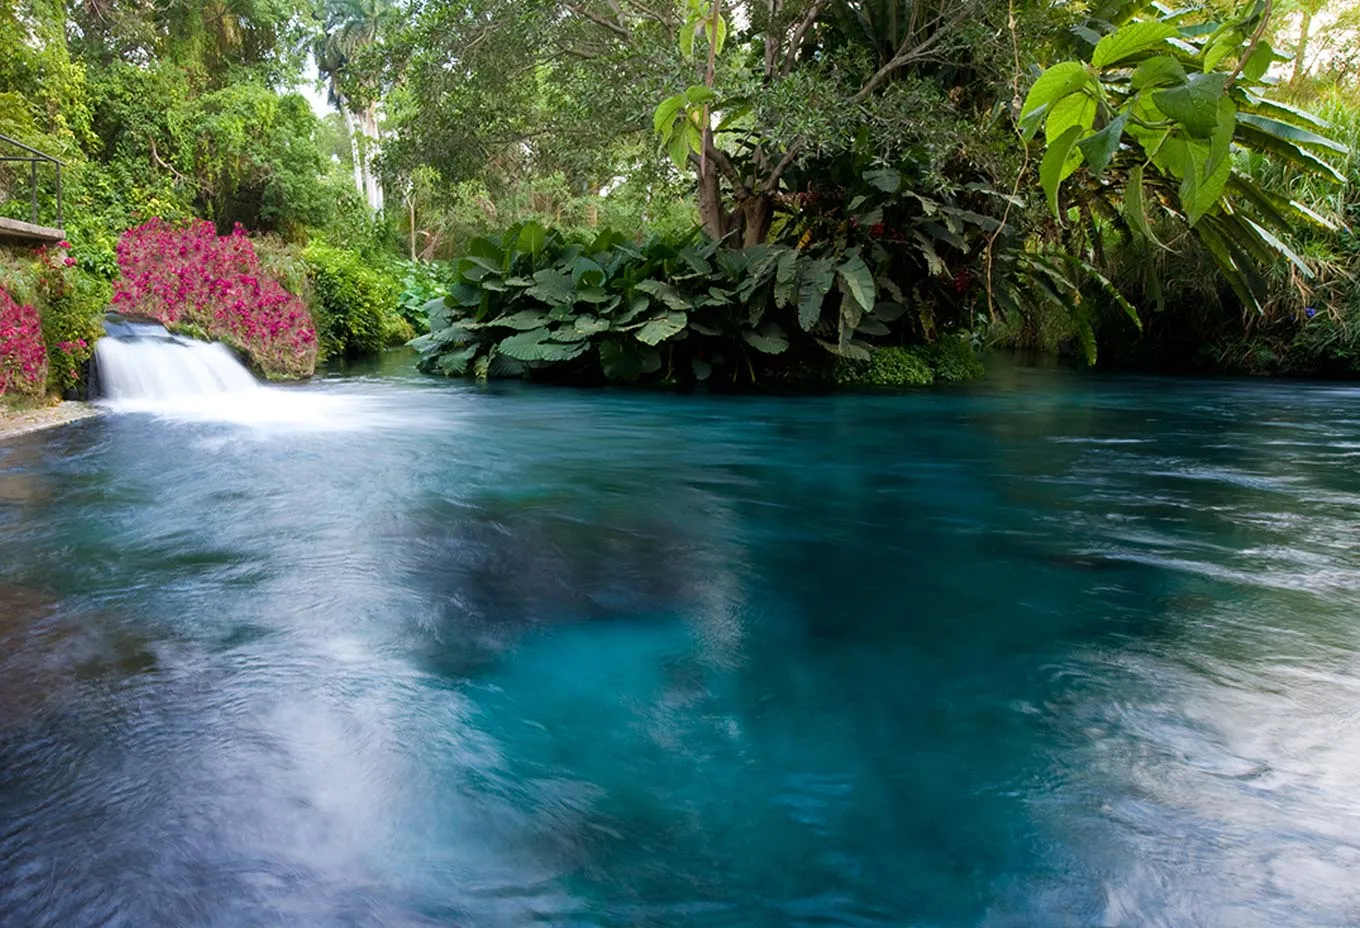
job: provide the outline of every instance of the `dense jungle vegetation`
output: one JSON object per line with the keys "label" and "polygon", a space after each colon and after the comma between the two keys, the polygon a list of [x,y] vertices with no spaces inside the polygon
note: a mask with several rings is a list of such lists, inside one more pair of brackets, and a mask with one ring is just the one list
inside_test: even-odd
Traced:
{"label": "dense jungle vegetation", "polygon": [[[1004,346],[1064,353],[1086,362],[1161,369],[1352,376],[1360,372],[1360,158],[1360,6],[1349,0],[1260,0],[1176,8],[1137,2],[1058,4],[1034,0],[307,0],[0,0],[0,132],[62,159],[67,242],[42,252],[0,250],[0,392],[74,389],[109,301],[190,332],[233,342],[266,376],[305,377],[320,359],[360,355],[415,338],[425,370],[452,375],[729,384],[920,384],[975,376],[978,350]],[[28,218],[27,165],[0,164],[0,213]],[[39,173],[43,215],[55,215],[55,176]]]}

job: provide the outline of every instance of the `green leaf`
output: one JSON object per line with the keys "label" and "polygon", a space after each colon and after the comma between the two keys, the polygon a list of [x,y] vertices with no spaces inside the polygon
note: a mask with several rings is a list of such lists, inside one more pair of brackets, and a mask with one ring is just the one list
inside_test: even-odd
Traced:
{"label": "green leaf", "polygon": [[1156,244],[1160,244],[1153,233],[1145,212],[1143,184],[1144,165],[1138,163],[1130,170],[1124,193],[1124,216],[1130,227],[1148,241]]}
{"label": "green leaf", "polygon": [[537,261],[541,255],[546,244],[547,234],[543,226],[534,221],[528,221],[523,226],[519,234],[517,245],[519,250],[530,255],[533,260]]}
{"label": "green leaf", "polygon": [[1299,127],[1265,116],[1245,112],[1237,114],[1237,121],[1280,139],[1299,145],[1321,148],[1341,154],[1349,154],[1349,148],[1340,142]]}
{"label": "green leaf", "polygon": [[548,314],[538,310],[524,310],[489,321],[488,325],[500,326],[520,330],[532,330],[546,325],[548,321]]}
{"label": "green leaf", "polygon": [[1244,114],[1239,113],[1235,141],[1246,147],[1273,154],[1310,172],[1320,175],[1327,180],[1336,184],[1345,184],[1347,179],[1332,166],[1310,152],[1287,140],[1266,132],[1242,121]]}
{"label": "green leaf", "polygon": [[1204,51],[1202,70],[1206,73],[1213,71],[1222,60],[1240,48],[1245,38],[1240,29],[1232,28],[1223,31],[1212,40]]}
{"label": "green leaf", "polygon": [[691,362],[692,370],[697,381],[706,381],[711,374],[712,369],[710,364],[695,357]]}
{"label": "green leaf", "polygon": [[1143,61],[1133,73],[1130,84],[1132,90],[1137,91],[1147,87],[1160,87],[1184,84],[1187,80],[1187,75],[1182,65],[1175,58],[1168,56],[1159,56]]}
{"label": "green leaf", "polygon": [[533,275],[535,284],[525,291],[530,297],[551,305],[570,305],[575,302],[576,290],[572,280],[566,273],[553,269],[543,269]]}
{"label": "green leaf", "polygon": [[791,248],[780,253],[776,270],[776,282],[774,292],[776,304],[781,307],[786,307],[792,304],[797,290],[797,274],[799,253]]}
{"label": "green leaf", "polygon": [[1276,58],[1276,54],[1268,42],[1263,40],[1256,47],[1243,65],[1242,73],[1248,81],[1257,82],[1263,78],[1271,65]]}
{"label": "green leaf", "polygon": [[851,296],[862,312],[870,312],[875,304],[875,287],[873,275],[861,256],[855,255],[838,267],[837,271],[843,290]]}
{"label": "green leaf", "polygon": [[670,137],[677,116],[685,104],[685,98],[683,93],[666,98],[656,108],[653,117],[654,132],[665,139]]}
{"label": "green leaf", "polygon": [[766,354],[778,355],[788,349],[788,341],[782,329],[773,324],[766,324],[758,332],[749,330],[743,333],[744,340],[753,347]]}
{"label": "green leaf", "polygon": [[653,295],[673,310],[687,311],[692,308],[691,302],[685,297],[671,284],[661,281],[648,279],[640,281],[636,284],[634,290]]}
{"label": "green leaf", "polygon": [[574,318],[573,325],[575,330],[585,335],[593,335],[609,329],[611,321],[595,316],[584,315]]}
{"label": "green leaf", "polygon": [[1227,75],[1221,73],[1193,75],[1185,85],[1153,93],[1153,99],[1159,109],[1169,118],[1182,124],[1193,136],[1208,137],[1217,125],[1219,100],[1223,96]]}
{"label": "green leaf", "polygon": [[523,332],[503,339],[497,346],[497,350],[519,360],[536,360],[538,356],[533,349],[548,339],[550,332],[546,326],[529,331]]}
{"label": "green leaf", "polygon": [[1085,130],[1081,126],[1073,125],[1055,142],[1050,144],[1041,163],[1039,174],[1052,214],[1059,218],[1058,191],[1060,185],[1080,164],[1083,156],[1081,150],[1076,147],[1076,143]]}
{"label": "green leaf", "polygon": [[637,332],[635,337],[641,342],[650,346],[654,346],[675,336],[686,328],[687,316],[682,312],[671,312],[650,320]]}
{"label": "green leaf", "polygon": [[1128,112],[1122,112],[1102,129],[1094,134],[1083,139],[1078,143],[1085,161],[1097,177],[1104,171],[1120,144],[1129,116]]}
{"label": "green leaf", "polygon": [[599,344],[598,351],[602,370],[608,380],[619,381],[632,381],[637,379],[642,371],[642,354],[635,345],[613,340],[607,340]]}
{"label": "green leaf", "polygon": [[880,167],[866,170],[862,176],[866,183],[878,190],[889,194],[897,192],[901,188],[902,179],[901,172],[891,167]]}
{"label": "green leaf", "polygon": [[819,320],[825,298],[835,280],[835,272],[832,261],[828,258],[817,258],[802,262],[799,270],[798,315],[800,327],[806,332],[812,330]]}
{"label": "green leaf", "polygon": [[1312,270],[1302,258],[1284,242],[1268,230],[1248,217],[1242,215],[1240,218],[1244,221],[1272,248],[1278,252],[1293,264],[1306,279],[1314,276]]}
{"label": "green leaf", "polygon": [[603,284],[606,276],[603,268],[597,262],[585,257],[579,257],[572,263],[572,275],[573,283],[579,287],[598,287]]}
{"label": "green leaf", "polygon": [[1045,123],[1045,134],[1046,140],[1050,146],[1071,127],[1077,126],[1086,131],[1092,128],[1097,110],[1096,99],[1082,91],[1071,95],[1057,102],[1050,110]]}
{"label": "green leaf", "polygon": [[1097,44],[1091,58],[1091,65],[1097,68],[1105,68],[1165,44],[1166,39],[1178,36],[1178,28],[1161,21],[1142,21],[1129,23],[1111,34],[1104,36]]}
{"label": "green leaf", "polygon": [[467,257],[474,259],[482,258],[487,263],[483,265],[492,270],[500,270],[505,256],[501,248],[496,243],[485,237],[475,237],[468,242],[466,249]]}
{"label": "green leaf", "polygon": [[1094,84],[1094,79],[1089,70],[1082,63],[1074,61],[1065,61],[1045,70],[1031,87],[1022,106],[1020,116],[1022,120],[1033,111],[1042,106],[1051,107],[1054,103],[1081,88]]}

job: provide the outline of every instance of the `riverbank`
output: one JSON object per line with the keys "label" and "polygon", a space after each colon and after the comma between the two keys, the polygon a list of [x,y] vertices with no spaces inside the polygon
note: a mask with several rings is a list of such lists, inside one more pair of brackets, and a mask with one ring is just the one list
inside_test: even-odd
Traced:
{"label": "riverbank", "polygon": [[19,405],[0,397],[0,442],[12,437],[30,432],[65,424],[95,415],[98,409],[90,403],[66,401],[51,405]]}

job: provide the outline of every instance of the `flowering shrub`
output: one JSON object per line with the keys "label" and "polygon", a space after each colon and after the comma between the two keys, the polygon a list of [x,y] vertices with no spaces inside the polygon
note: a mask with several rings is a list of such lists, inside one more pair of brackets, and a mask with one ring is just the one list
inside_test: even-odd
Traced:
{"label": "flowering shrub", "polygon": [[47,376],[47,358],[43,342],[39,315],[33,306],[19,304],[12,299],[7,291],[0,289],[0,395],[10,391],[35,395],[43,393]]}
{"label": "flowering shrub", "polygon": [[108,300],[108,289],[106,284],[77,267],[77,261],[70,255],[70,242],[62,241],[54,248],[39,249],[36,282],[43,337],[47,350],[49,390],[62,394],[77,391],[81,378],[80,373],[93,354],[93,343],[102,333],[100,318]]}
{"label": "flowering shrub", "polygon": [[120,275],[112,301],[119,310],[151,317],[170,327],[196,328],[241,350],[267,377],[296,378],[312,375],[317,355],[317,332],[303,301],[262,271],[251,241],[239,226],[229,235],[219,237],[211,223],[199,220],[182,227],[155,218],[123,234],[117,247]]}

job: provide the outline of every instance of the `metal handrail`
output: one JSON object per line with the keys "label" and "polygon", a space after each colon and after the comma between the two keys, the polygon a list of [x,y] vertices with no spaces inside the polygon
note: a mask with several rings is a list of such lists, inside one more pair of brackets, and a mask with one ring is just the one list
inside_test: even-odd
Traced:
{"label": "metal handrail", "polygon": [[9,162],[28,163],[30,167],[31,209],[31,223],[38,226],[38,194],[37,171],[39,163],[50,163],[55,166],[56,186],[56,212],[57,228],[64,228],[62,189],[62,168],[66,166],[63,161],[0,133],[0,142],[28,152],[29,156],[0,155],[0,163]]}

